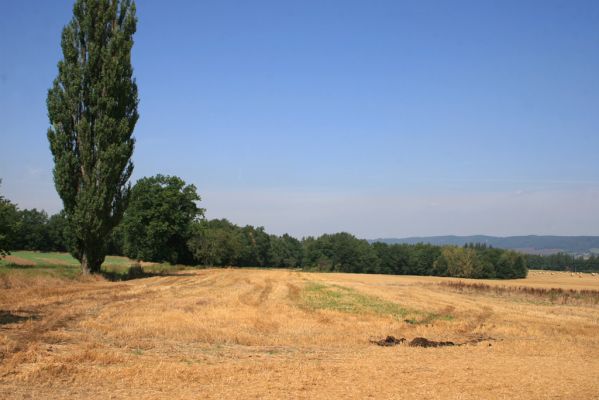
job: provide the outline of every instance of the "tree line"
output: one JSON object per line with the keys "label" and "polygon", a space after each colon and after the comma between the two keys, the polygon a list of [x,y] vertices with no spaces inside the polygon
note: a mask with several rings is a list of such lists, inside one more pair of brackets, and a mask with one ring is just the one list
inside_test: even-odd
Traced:
{"label": "tree line", "polygon": [[[263,227],[239,226],[225,219],[205,219],[203,209],[196,206],[200,198],[194,185],[188,185],[179,177],[158,175],[138,180],[131,190],[129,205],[124,214],[122,222],[115,228],[102,250],[110,254],[126,256],[138,260],[194,265],[217,266],[299,268],[316,271],[408,275],[430,275],[472,278],[491,278],[504,279],[525,277],[527,273],[526,257],[516,252],[494,248],[479,244],[468,244],[463,247],[422,244],[389,244],[378,242],[370,243],[345,232],[298,239],[287,234],[281,235],[268,234]],[[42,210],[20,210],[12,204],[12,225],[14,229],[10,235],[10,249],[65,251],[71,248],[77,236],[70,230],[65,213],[61,212],[50,217]]]}
{"label": "tree line", "polygon": [[527,255],[527,261],[529,268],[534,269],[564,271],[575,271],[586,272],[599,271],[599,255],[592,255],[588,257],[577,257],[566,253],[560,252],[560,253],[549,255]]}
{"label": "tree line", "polygon": [[0,195],[0,256],[7,255],[9,250],[67,251],[63,235],[65,228],[64,212],[50,216],[44,211],[35,209],[19,209],[14,203]]}

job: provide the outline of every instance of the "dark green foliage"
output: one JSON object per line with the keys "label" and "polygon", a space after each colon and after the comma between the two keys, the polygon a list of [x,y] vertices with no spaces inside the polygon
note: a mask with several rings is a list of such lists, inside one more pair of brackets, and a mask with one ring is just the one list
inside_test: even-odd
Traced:
{"label": "dark green foliage", "polygon": [[63,237],[64,229],[64,220],[62,212],[49,218],[46,212],[35,209],[30,209],[19,210],[17,206],[0,195],[0,256],[7,255],[9,250],[65,251],[65,241]]}
{"label": "dark green foliage", "polygon": [[240,256],[242,245],[240,232],[238,227],[232,224],[226,219],[216,219],[211,221],[204,220],[194,223],[192,235],[188,242],[188,246],[193,256],[195,261],[203,265],[224,266],[236,265]]}
{"label": "dark green foliage", "polygon": [[435,261],[440,257],[441,247],[420,243],[414,245],[402,244],[388,244],[380,242],[375,242],[371,245],[380,261],[379,270],[380,273],[389,274],[414,275],[429,275],[433,274],[440,275],[445,275],[445,272],[441,271],[435,272]]}
{"label": "dark green foliage", "polygon": [[406,245],[390,245],[380,242],[376,242],[371,245],[376,254],[379,259],[379,273],[386,274],[408,274],[410,263],[410,250],[412,246]]}
{"label": "dark green foliage", "polygon": [[[66,218],[63,211],[48,218],[47,213],[36,209],[27,209],[19,210],[16,206],[12,205],[8,214],[3,214],[10,215],[10,230],[7,236],[7,245],[10,250],[50,251],[61,252],[67,251],[68,244],[66,234],[67,230],[66,223]],[[0,205],[0,209],[4,208]]]}
{"label": "dark green foliage", "polygon": [[16,206],[7,199],[0,195],[0,258],[10,253],[9,250],[14,248],[14,240],[18,225],[18,210]]}
{"label": "dark green foliage", "polygon": [[414,237],[399,239],[390,238],[376,240],[390,244],[406,244],[429,243],[438,246],[442,246],[451,245],[460,247],[470,243],[483,243],[494,248],[509,249],[561,249],[565,253],[582,254],[590,252],[593,249],[599,249],[599,236],[556,236],[546,235],[540,236],[536,235],[518,236],[499,237],[482,235],[474,235],[472,236],[444,236]]}
{"label": "dark green foliage", "polygon": [[203,265],[218,266],[240,266],[293,268],[298,267],[314,271],[393,274],[400,275],[427,275],[450,276],[469,278],[518,278],[525,277],[527,273],[525,256],[514,252],[491,248],[484,245],[468,245],[463,248],[449,246],[443,247],[420,243],[415,245],[401,244],[388,244],[377,242],[371,244],[348,233],[324,234],[317,238],[307,237],[300,241],[286,234],[281,236],[267,235],[262,227],[256,228],[251,226],[239,227],[226,220],[204,220],[194,224],[193,233],[187,244],[196,262]]}
{"label": "dark green foliage", "polygon": [[441,248],[430,244],[419,243],[415,245],[408,247],[408,252],[409,256],[408,260],[408,264],[404,269],[403,273],[413,275],[430,275],[434,274],[434,264],[441,253]]}
{"label": "dark green foliage", "polygon": [[322,271],[331,271],[333,267],[332,261],[333,255],[328,248],[327,244],[322,242],[327,240],[326,236],[322,241],[313,237],[308,237],[303,239],[302,243],[303,245],[303,261],[302,266],[306,268]]}
{"label": "dark green foliage", "polygon": [[[481,245],[475,245],[476,250],[479,255],[479,261],[481,264],[481,277],[486,278],[497,278],[497,267],[502,254],[506,251],[504,250],[498,249]],[[523,274],[526,276],[526,273]]]}
{"label": "dark green foliage", "polygon": [[342,232],[335,234],[325,234],[314,240],[308,239],[306,243],[304,255],[304,262],[307,267],[328,271],[351,272],[360,272],[373,273],[378,271],[379,267],[379,261],[374,251],[367,241],[358,239],[349,233]]}
{"label": "dark green foliage", "polygon": [[66,233],[67,225],[67,221],[66,216],[64,210],[58,213],[51,216],[48,220],[47,227],[47,235],[49,242],[48,244],[49,250],[54,251],[61,252],[68,251]]}
{"label": "dark green foliage", "polygon": [[494,279],[492,278],[506,279],[523,278],[527,276],[526,260],[524,255],[508,250],[502,250],[489,247],[483,244],[467,244],[462,248],[454,246],[446,246],[441,249],[441,253],[434,265],[434,275],[471,278]]}
{"label": "dark green foliage", "polygon": [[131,191],[130,203],[121,226],[123,237],[123,253],[130,258],[147,261],[182,263],[191,262],[191,256],[187,247],[187,243],[191,236],[192,230],[192,223],[199,217],[203,215],[203,210],[197,207],[196,202],[201,200],[194,185],[187,185],[179,177],[158,175],[153,177],[139,179]]}
{"label": "dark green foliage", "polygon": [[122,223],[121,223],[113,230],[108,240],[107,247],[107,254],[113,255],[124,256],[124,233]]}
{"label": "dark green foliage", "polygon": [[241,251],[236,265],[241,266],[251,266],[266,267],[271,266],[271,256],[270,251],[271,247],[270,236],[265,232],[264,227],[260,227],[256,228],[249,225],[242,228],[240,232],[241,244]]}
{"label": "dark green foliage", "polygon": [[558,253],[556,254],[543,256],[539,255],[527,255],[527,263],[530,269],[535,269],[568,271],[599,271],[599,255],[592,255],[588,257],[577,257],[564,253]]}
{"label": "dark green foliage", "polygon": [[49,220],[46,211],[39,211],[35,208],[30,210],[26,209],[18,211],[18,225],[13,244],[13,250],[36,250],[47,251],[52,250],[51,247],[48,229],[48,224]]}
{"label": "dark green foliage", "polygon": [[303,251],[302,244],[298,239],[294,238],[287,234],[281,235],[283,236],[270,235],[270,242],[271,246],[270,250],[271,256],[271,264],[274,266],[286,268],[293,267],[297,267],[301,266],[303,257]]}
{"label": "dark green foliage", "polygon": [[130,187],[128,183],[133,167],[130,160],[134,147],[133,130],[138,118],[137,108],[138,100],[136,83],[132,77],[131,52],[136,25],[135,6],[130,0],[77,0],[73,9],[73,19],[63,30],[61,43],[63,58],[58,64],[58,75],[48,93],[47,106],[51,126],[47,133],[55,163],[54,172],[55,185],[64,205],[71,254],[80,261],[84,273],[99,272],[106,253],[106,242],[112,230],[120,221],[127,204]]}
{"label": "dark green foliage", "polygon": [[[225,219],[220,220],[202,221],[194,224],[193,234],[188,243],[189,248],[197,262],[204,265],[225,266],[240,266],[269,267],[273,266],[290,267],[298,264],[291,264],[301,258],[301,243],[299,250],[295,246],[300,242],[291,237],[283,238],[277,238],[267,234],[262,226],[257,228],[249,225],[241,228],[231,223]],[[274,259],[284,262],[285,265],[274,264]]]}

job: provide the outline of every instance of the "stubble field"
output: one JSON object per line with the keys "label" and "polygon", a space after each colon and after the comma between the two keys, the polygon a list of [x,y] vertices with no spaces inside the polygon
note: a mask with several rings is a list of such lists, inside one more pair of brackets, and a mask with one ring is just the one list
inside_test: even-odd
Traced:
{"label": "stubble field", "polygon": [[[310,273],[285,270],[209,269],[181,271],[170,275],[113,283],[98,279],[65,281],[59,278],[3,275],[0,283],[0,399],[111,398],[178,399],[260,398],[264,399],[397,398],[460,399],[547,399],[599,399],[599,276],[532,272],[528,279],[505,282],[426,277]],[[408,343],[416,337],[453,342],[454,346],[432,348],[410,347]],[[372,343],[389,335],[407,340],[399,345],[386,347]]]}

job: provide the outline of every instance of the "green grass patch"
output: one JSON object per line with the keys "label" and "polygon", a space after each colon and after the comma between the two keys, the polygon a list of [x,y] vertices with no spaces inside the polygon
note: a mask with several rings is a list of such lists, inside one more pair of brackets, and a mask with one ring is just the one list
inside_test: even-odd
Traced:
{"label": "green grass patch", "polygon": [[[9,255],[17,258],[28,261],[37,266],[50,265],[66,265],[79,266],[79,262],[68,253],[54,252],[21,251],[14,251]],[[103,265],[104,267],[109,266],[116,267],[125,266],[127,267],[133,262],[126,257],[118,256],[107,256]],[[0,259],[0,266],[10,264],[10,260]]]}
{"label": "green grass patch", "polygon": [[144,353],[142,349],[139,349],[137,348],[132,350],[132,354],[139,356],[143,355]]}
{"label": "green grass patch", "polygon": [[301,305],[312,310],[332,310],[346,313],[359,314],[387,315],[392,317],[412,324],[429,323],[438,319],[451,319],[450,315],[443,315],[405,308],[399,304],[373,296],[361,293],[354,289],[336,285],[329,285],[313,282],[309,282],[304,288],[301,293],[300,298]]}
{"label": "green grass patch", "polygon": [[27,266],[12,264],[4,262],[5,263],[0,264],[0,275],[6,274],[17,273],[30,277],[39,276],[46,276],[60,278],[73,279],[81,275],[80,267],[76,265],[49,265]]}
{"label": "green grass patch", "polygon": [[[7,274],[16,272],[28,276],[47,276],[70,279],[75,279],[81,275],[80,263],[68,253],[25,251],[14,251],[9,255],[15,258],[0,258],[0,274]],[[154,274],[165,274],[185,269],[184,266],[161,263],[143,266],[143,275],[131,274],[130,267],[134,262],[126,257],[118,256],[107,256],[105,261],[102,266],[102,272],[109,280],[123,280],[146,276]],[[22,264],[32,264],[30,265],[20,265]]]}

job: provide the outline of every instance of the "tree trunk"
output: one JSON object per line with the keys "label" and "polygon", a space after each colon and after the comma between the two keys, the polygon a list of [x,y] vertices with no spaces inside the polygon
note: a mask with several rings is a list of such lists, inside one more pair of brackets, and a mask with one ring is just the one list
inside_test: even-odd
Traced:
{"label": "tree trunk", "polygon": [[82,274],[84,275],[88,275],[92,274],[92,271],[90,267],[88,258],[86,254],[83,254],[81,260],[81,264]]}
{"label": "tree trunk", "polygon": [[81,259],[81,267],[83,275],[89,275],[93,274],[100,273],[101,269],[102,260],[91,258],[84,252]]}

